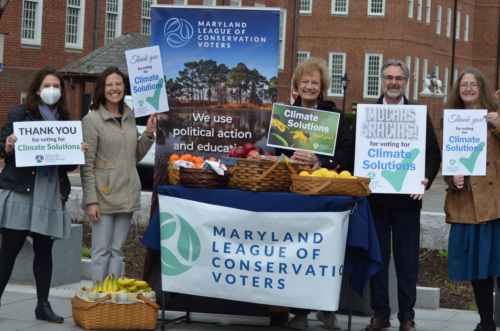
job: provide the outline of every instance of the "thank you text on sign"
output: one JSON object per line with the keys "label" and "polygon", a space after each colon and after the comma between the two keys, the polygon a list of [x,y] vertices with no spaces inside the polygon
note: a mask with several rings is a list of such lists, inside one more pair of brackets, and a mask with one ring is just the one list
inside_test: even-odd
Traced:
{"label": "thank you text on sign", "polygon": [[81,149],[81,143],[83,143],[81,121],[36,121],[32,122],[14,122],[14,133],[18,139],[15,145],[15,153],[16,165],[21,167],[26,166],[65,165],[84,164],[84,153]]}

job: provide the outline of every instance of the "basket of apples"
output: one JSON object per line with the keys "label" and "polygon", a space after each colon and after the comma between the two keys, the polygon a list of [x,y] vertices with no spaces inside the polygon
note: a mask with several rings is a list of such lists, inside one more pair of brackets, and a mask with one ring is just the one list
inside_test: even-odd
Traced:
{"label": "basket of apples", "polygon": [[345,170],[337,174],[337,171],[325,168],[318,169],[299,169],[299,173],[291,176],[292,184],[290,190],[295,193],[305,195],[321,195],[344,196],[367,196],[371,194],[371,191],[369,187],[370,182],[370,178],[353,176],[349,171]]}
{"label": "basket of apples", "polygon": [[270,152],[264,153],[251,143],[247,143],[242,146],[243,152],[237,147],[234,151],[237,153],[242,153],[240,157],[236,159],[236,168],[232,177],[236,184],[238,189],[256,191],[289,191],[291,183],[290,176],[296,173],[297,164],[292,163],[288,158],[275,156]]}

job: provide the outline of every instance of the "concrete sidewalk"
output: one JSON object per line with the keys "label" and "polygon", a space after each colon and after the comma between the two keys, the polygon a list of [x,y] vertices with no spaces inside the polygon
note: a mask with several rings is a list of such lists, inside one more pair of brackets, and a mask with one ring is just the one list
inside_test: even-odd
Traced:
{"label": "concrete sidewalk", "polygon": [[[0,331],[39,331],[84,330],[72,320],[71,300],[74,296],[77,286],[86,286],[91,284],[88,280],[81,283],[51,288],[50,301],[55,312],[65,318],[65,322],[61,324],[54,324],[36,320],[34,313],[36,302],[36,291],[32,285],[24,285],[9,283],[3,296],[0,311]],[[444,309],[430,310],[416,309],[416,315],[417,331],[439,331],[443,330],[464,331],[470,331],[474,330],[479,320],[478,312]],[[274,325],[270,326],[265,323],[260,325],[237,325],[226,315],[211,316],[212,323],[206,323],[208,314],[192,314],[192,322],[188,324],[184,322],[165,325],[165,329],[174,331],[183,330],[217,330],[240,331],[265,330],[288,330],[285,325]],[[369,322],[370,316],[352,316],[351,325],[351,330],[362,330]],[[315,319],[315,313],[311,313],[308,330],[313,331],[325,330],[320,322]],[[344,313],[337,313],[338,318],[343,330],[348,328],[348,315]],[[392,319],[393,326],[386,330],[393,331],[399,330],[399,323],[393,314]],[[156,330],[160,330],[160,313]],[[168,312],[167,318],[172,316],[173,312]],[[255,323],[263,323],[257,317]],[[252,324],[251,318],[246,319]]]}

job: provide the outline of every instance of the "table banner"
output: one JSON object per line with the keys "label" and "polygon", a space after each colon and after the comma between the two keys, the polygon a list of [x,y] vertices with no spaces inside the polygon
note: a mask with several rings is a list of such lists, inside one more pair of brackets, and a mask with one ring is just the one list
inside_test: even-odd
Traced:
{"label": "table banner", "polygon": [[164,291],[273,305],[334,311],[338,309],[348,226],[349,211],[339,212],[292,212],[254,212],[208,204],[159,195],[160,217],[162,287]]}
{"label": "table banner", "polygon": [[425,187],[421,182],[425,177],[426,130],[427,120],[427,107],[422,105],[394,105],[372,104],[357,104],[355,160],[354,175],[371,178],[370,187],[373,193],[420,194],[424,194]]}
{"label": "table banner", "polygon": [[487,123],[484,117],[487,113],[487,109],[445,109],[443,121],[443,148],[442,175],[486,176],[487,135]]}

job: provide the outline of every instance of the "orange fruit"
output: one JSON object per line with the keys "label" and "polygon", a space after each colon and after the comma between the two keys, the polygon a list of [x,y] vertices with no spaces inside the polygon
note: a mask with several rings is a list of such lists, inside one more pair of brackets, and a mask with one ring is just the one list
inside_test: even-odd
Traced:
{"label": "orange fruit", "polygon": [[201,168],[203,164],[203,162],[199,162],[195,163],[195,168]]}
{"label": "orange fruit", "polygon": [[170,154],[169,161],[174,162],[178,160],[179,160],[179,156],[176,154],[172,154],[171,156]]}
{"label": "orange fruit", "polygon": [[182,160],[189,162],[193,162],[193,156],[190,154],[184,154],[179,158]]}
{"label": "orange fruit", "polygon": [[204,161],[202,157],[194,156],[193,157],[193,161],[191,162],[198,163],[203,163]]}
{"label": "orange fruit", "polygon": [[218,160],[214,157],[212,157],[207,160],[211,161],[216,161]]}

